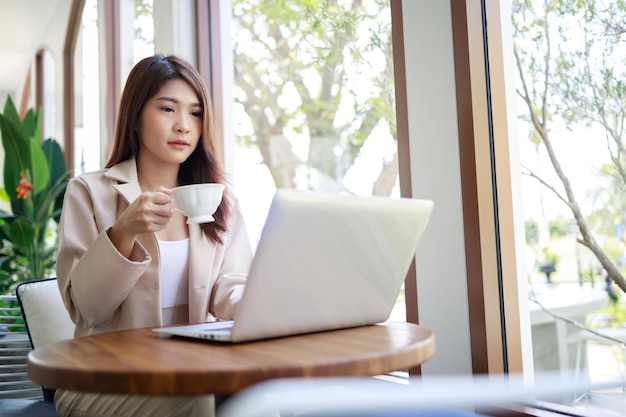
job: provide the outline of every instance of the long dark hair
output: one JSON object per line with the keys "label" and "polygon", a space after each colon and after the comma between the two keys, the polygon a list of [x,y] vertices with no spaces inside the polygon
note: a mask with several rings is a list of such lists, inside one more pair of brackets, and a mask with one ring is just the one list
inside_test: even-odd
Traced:
{"label": "long dark hair", "polygon": [[[180,57],[157,54],[143,59],[134,66],[129,75],[121,98],[112,150],[105,167],[109,167],[136,156],[139,150],[139,139],[135,129],[139,125],[142,112],[147,101],[156,95],[165,83],[171,80],[178,79],[185,81],[194,89],[202,105],[203,110],[202,131],[198,145],[191,155],[180,165],[178,176],[178,185],[213,182],[225,184],[225,173],[217,154],[214,142],[212,106],[206,85],[199,74],[192,65]],[[227,219],[232,209],[226,194],[214,215],[215,222],[199,225],[208,240],[221,243],[220,233],[226,231]]]}

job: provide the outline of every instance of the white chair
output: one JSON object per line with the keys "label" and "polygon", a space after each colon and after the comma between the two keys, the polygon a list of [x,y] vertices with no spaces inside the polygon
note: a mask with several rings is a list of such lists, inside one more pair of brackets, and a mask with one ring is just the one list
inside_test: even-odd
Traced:
{"label": "white chair", "polygon": [[[568,339],[568,343],[573,343],[577,345],[577,350],[575,368],[575,376],[577,380],[589,381],[587,358],[587,352],[590,342],[611,347],[615,350],[615,357],[618,365],[619,381],[621,383],[622,397],[626,392],[626,369],[624,369],[624,358],[626,358],[626,327],[603,327],[585,330],[582,330],[571,335]],[[592,396],[593,392],[584,392],[574,397],[574,404]]]}
{"label": "white chair", "polygon": [[3,304],[0,308],[0,356],[2,360],[0,367],[0,417],[57,417],[54,403],[42,400],[42,392],[40,387],[30,381],[26,372],[26,358],[30,349],[28,336],[24,326],[19,304],[16,296],[2,295],[0,300]]}
{"label": "white chair", "polygon": [[[39,347],[52,342],[73,338],[74,332],[74,326],[64,305],[55,278],[46,279],[29,281],[19,284],[16,290],[16,297],[19,303],[31,348]],[[0,417],[56,417],[57,415],[53,401],[54,395],[54,388],[42,387],[44,400],[37,400],[17,398],[0,400]]]}
{"label": "white chair", "polygon": [[[23,282],[17,286],[16,292],[32,348],[36,348],[54,342],[73,338],[75,327],[65,307],[55,278]],[[44,392],[44,400],[53,401],[54,388],[42,387]]]}

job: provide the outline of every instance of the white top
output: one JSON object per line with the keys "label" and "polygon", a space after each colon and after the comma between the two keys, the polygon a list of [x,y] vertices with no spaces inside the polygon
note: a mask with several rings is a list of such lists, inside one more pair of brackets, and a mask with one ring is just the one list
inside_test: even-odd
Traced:
{"label": "white top", "polygon": [[181,305],[188,304],[188,288],[189,278],[188,273],[189,265],[189,238],[176,241],[158,241],[161,259],[161,294],[162,308],[166,308]]}

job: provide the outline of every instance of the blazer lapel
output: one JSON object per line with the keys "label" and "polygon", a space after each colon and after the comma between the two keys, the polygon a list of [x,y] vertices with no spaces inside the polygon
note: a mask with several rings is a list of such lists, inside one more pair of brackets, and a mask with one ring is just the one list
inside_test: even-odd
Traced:
{"label": "blazer lapel", "polygon": [[119,182],[113,186],[120,195],[125,199],[128,204],[132,203],[141,193],[141,189],[138,182],[136,162],[134,157],[113,166],[105,172],[105,176]]}

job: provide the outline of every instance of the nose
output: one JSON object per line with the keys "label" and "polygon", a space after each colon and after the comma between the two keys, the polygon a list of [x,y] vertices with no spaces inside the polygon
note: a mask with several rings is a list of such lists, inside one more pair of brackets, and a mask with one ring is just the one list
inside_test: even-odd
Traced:
{"label": "nose", "polygon": [[189,133],[190,129],[190,124],[188,119],[186,115],[181,115],[178,119],[178,120],[175,126],[176,131],[182,133]]}

